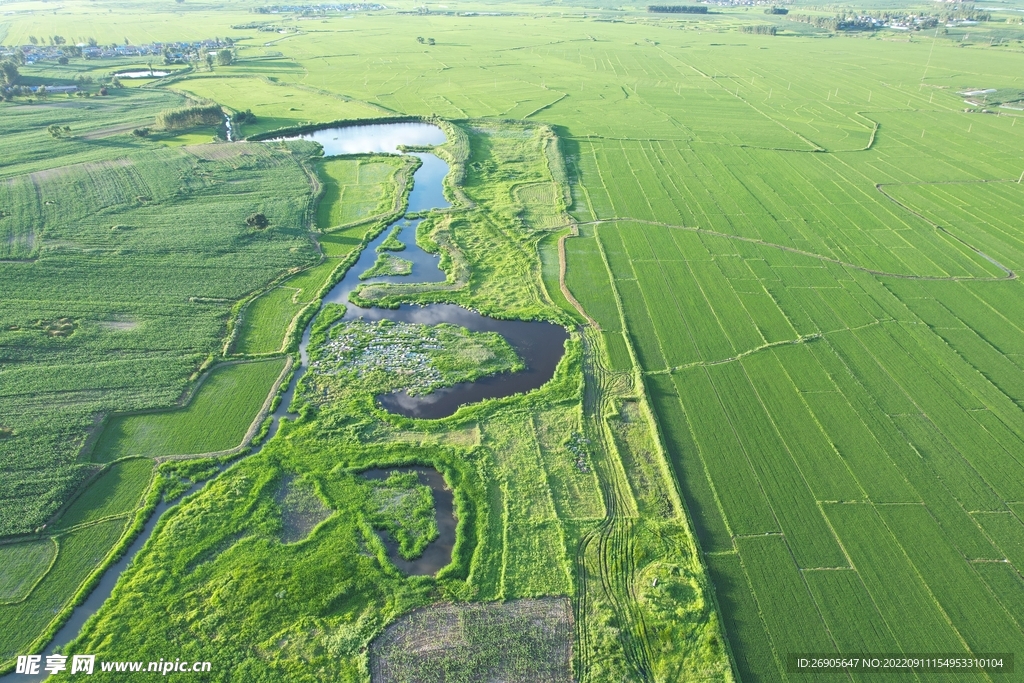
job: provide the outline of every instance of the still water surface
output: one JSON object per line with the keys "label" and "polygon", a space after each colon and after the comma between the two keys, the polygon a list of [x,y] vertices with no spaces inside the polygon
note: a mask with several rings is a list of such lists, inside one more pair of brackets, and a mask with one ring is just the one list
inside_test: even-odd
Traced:
{"label": "still water surface", "polygon": [[430,542],[419,557],[412,560],[405,560],[399,552],[399,544],[385,532],[377,531],[386,548],[390,560],[403,574],[420,576],[436,574],[440,569],[450,564],[456,536],[457,519],[454,514],[454,500],[453,493],[447,486],[443,476],[435,468],[420,466],[404,466],[391,468],[374,468],[361,473],[362,477],[373,480],[385,480],[394,472],[400,473],[415,472],[421,484],[429,487],[432,492],[434,503],[438,536],[434,541]]}

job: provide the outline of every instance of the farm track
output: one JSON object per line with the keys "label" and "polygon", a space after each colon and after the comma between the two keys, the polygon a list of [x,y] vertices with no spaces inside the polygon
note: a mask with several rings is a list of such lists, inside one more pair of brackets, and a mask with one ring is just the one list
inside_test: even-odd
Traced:
{"label": "farm track", "polygon": [[590,632],[587,621],[591,608],[591,590],[597,591],[610,605],[616,620],[624,656],[636,681],[652,681],[652,659],[645,620],[639,608],[634,579],[635,567],[634,532],[637,520],[631,495],[614,459],[615,445],[607,431],[603,416],[615,411],[614,401],[618,396],[632,393],[632,379],[625,373],[614,373],[603,366],[592,331],[583,334],[585,386],[584,391],[585,430],[588,438],[603,455],[593,459],[599,475],[606,516],[599,524],[581,537],[576,553],[575,564],[577,587],[574,601],[576,641],[579,646],[577,661],[585,680],[594,656],[586,635]]}
{"label": "farm track", "polygon": [[607,223],[629,222],[705,234],[716,237],[746,242],[820,260],[881,277],[922,281],[983,282],[1013,280],[1018,279],[1018,274],[995,259],[942,227],[933,223],[919,214],[908,208],[884,192],[881,185],[875,185],[877,189],[890,200],[902,209],[927,222],[937,230],[960,243],[984,259],[1004,272],[1004,276],[981,277],[977,276],[932,276],[890,272],[877,270],[788,246],[748,237],[699,228],[629,217],[614,217],[577,223],[576,225],[599,225]]}

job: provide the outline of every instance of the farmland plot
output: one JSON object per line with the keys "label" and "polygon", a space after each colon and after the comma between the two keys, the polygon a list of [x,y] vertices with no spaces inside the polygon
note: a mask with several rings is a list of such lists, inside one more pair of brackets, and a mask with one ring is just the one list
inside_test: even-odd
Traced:
{"label": "farmland plot", "polygon": [[[695,142],[597,141],[582,143],[580,178],[600,220],[596,228],[623,311],[624,327],[640,361],[678,482],[709,564],[739,672],[745,681],[784,679],[785,657],[811,641],[822,651],[850,652],[866,643],[909,651],[981,651],[998,636],[1010,652],[1022,633],[1016,621],[997,626],[977,617],[984,604],[1003,620],[1001,605],[1018,604],[1020,585],[973,561],[1012,561],[1022,537],[1007,504],[1017,499],[1024,416],[1020,406],[1016,283],[1005,278],[1020,262],[1014,217],[1024,199],[1011,183],[921,184],[919,178],[986,179],[1006,173],[1002,154],[969,164],[957,133],[951,132],[951,144],[940,150],[933,142],[913,150],[917,159],[949,159],[946,174],[934,166],[885,166],[886,172],[839,155],[779,156],[763,150],[723,149],[706,156]],[[881,117],[894,131],[873,150],[881,161],[908,154],[907,116]],[[1009,125],[986,121],[972,143],[980,144]],[[745,177],[739,171],[769,164],[775,173]],[[934,114],[925,125],[950,126],[950,116]],[[586,268],[584,259],[572,253],[568,270]],[[680,160],[669,173],[650,161]],[[796,588],[784,587],[801,573],[808,578]],[[992,583],[1004,588],[995,600],[987,590]],[[837,594],[845,601],[841,613],[833,607]],[[871,176],[891,182],[874,189]]]}
{"label": "farmland plot", "polygon": [[[0,487],[0,534],[31,530],[43,523],[88,471],[75,461],[95,414],[170,406],[181,396],[189,378],[209,354],[220,346],[231,304],[290,269],[314,259],[313,245],[304,235],[303,222],[311,191],[298,157],[267,146],[241,143],[231,147],[214,145],[176,150],[131,151],[121,156],[11,178],[0,192],[33,228],[37,258],[33,261],[0,264],[0,278],[7,302],[0,314],[0,345],[7,359],[0,373],[0,411],[10,436],[0,439],[0,453],[8,473]],[[258,209],[267,216],[271,226],[263,232],[246,227],[245,218]]]}
{"label": "farmland plot", "polygon": [[503,605],[428,608],[406,615],[390,627],[371,646],[370,680],[374,683],[397,683],[407,681],[505,679],[530,680],[558,683],[571,681],[570,658],[570,611],[566,600],[546,599],[514,601]]}
{"label": "farmland plot", "polygon": [[93,453],[93,460],[107,463],[129,455],[142,455],[148,457],[209,453],[228,450],[240,445],[285,367],[284,359],[268,360],[219,366],[212,371],[186,406],[178,410],[113,417],[104,428]]}

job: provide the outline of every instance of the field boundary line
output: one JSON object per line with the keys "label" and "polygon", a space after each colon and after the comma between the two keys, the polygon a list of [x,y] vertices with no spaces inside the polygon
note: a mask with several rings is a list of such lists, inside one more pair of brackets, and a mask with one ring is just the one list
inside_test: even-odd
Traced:
{"label": "field boundary line", "polygon": [[[899,185],[903,183],[894,183],[888,184],[876,183],[875,187],[881,194],[903,210],[917,217],[942,233],[955,240],[1007,274],[1005,278],[973,278],[955,277],[949,278],[955,280],[1007,279],[1013,280],[1017,278],[1017,274],[1012,270],[984,252],[968,243],[945,228],[930,220],[918,212],[896,199],[883,189],[887,185]],[[980,182],[1010,182],[1005,180],[993,181],[984,181]],[[915,184],[934,184],[924,182]],[[951,184],[949,183],[933,183],[937,184]]]}
{"label": "field boundary line", "polygon": [[734,356],[714,361],[698,361],[678,366],[672,366],[662,370],[641,371],[645,376],[652,375],[672,374],[679,371],[700,367],[709,367],[741,360],[746,357],[758,352],[782,346],[802,344],[823,338],[823,333],[812,333],[805,335],[799,335],[797,339],[783,340],[766,343],[757,347],[741,352]]}
{"label": "field boundary line", "polygon": [[[46,577],[50,572],[57,561],[60,550],[60,545],[57,536],[45,536],[44,538],[52,542],[55,547],[53,558],[45,570],[31,586],[21,599],[9,601],[0,601],[0,606],[13,606],[23,603],[29,599],[39,585]],[[29,542],[34,539],[25,539],[25,542]],[[14,545],[12,544],[2,544],[5,545]]]}
{"label": "field boundary line", "polygon": [[571,232],[561,235],[558,241],[559,273],[559,287],[563,294],[569,302],[588,322],[592,326],[598,331],[603,330],[596,320],[587,314],[583,307],[570,291],[566,283],[567,267],[567,258],[565,244],[566,240],[571,237],[579,237],[579,231],[578,227],[574,221],[570,227]]}
{"label": "field boundary line", "polygon": [[152,457],[151,460],[158,464],[174,460],[198,459],[203,458],[215,458],[233,455],[240,453],[248,446],[259,430],[267,416],[280,388],[286,377],[288,377],[295,361],[291,354],[284,356],[285,362],[284,367],[276,380],[262,406],[239,445],[230,449],[196,454],[175,454]]}
{"label": "field boundary line", "polygon": [[[135,508],[126,512],[119,513],[108,515],[93,520],[89,520],[64,529],[55,530],[52,537],[59,537],[106,522],[129,516],[138,509],[138,503]],[[137,503],[141,502],[147,492],[143,492]],[[144,459],[142,458],[131,458],[134,459]]]}
{"label": "field boundary line", "polygon": [[[684,63],[685,65],[705,78],[711,81],[722,90],[734,97],[745,104],[759,114],[810,146],[813,149],[807,150],[793,150],[791,151],[810,152],[827,152],[829,151],[825,148],[797,132],[791,129],[780,121],[770,116],[754,105],[748,100],[740,96],[738,92],[734,93],[723,85],[719,83],[717,78],[713,78],[693,65]],[[664,54],[671,56],[662,48],[657,49]],[[681,62],[678,58],[673,56],[674,59]]]}
{"label": "field boundary line", "polygon": [[[1004,266],[974,247],[937,225],[935,227],[948,235],[1003,270],[1008,275],[1002,276],[935,276],[894,273],[877,270],[788,246],[769,242],[760,239],[730,234],[702,228],[692,227],[629,217],[611,217],[582,223],[578,225],[599,225],[605,223],[630,222],[682,230],[750,243],[781,250],[829,262],[880,277],[927,281],[955,281],[980,282],[1013,280],[1018,279],[1018,273]],[[897,200],[891,200],[898,204]],[[934,225],[925,219],[929,224]]]}
{"label": "field boundary line", "polygon": [[568,93],[561,93],[561,96],[553,101],[543,105],[532,111],[524,116],[523,120],[527,119],[536,114],[540,112],[553,106],[564,99],[569,96]]}

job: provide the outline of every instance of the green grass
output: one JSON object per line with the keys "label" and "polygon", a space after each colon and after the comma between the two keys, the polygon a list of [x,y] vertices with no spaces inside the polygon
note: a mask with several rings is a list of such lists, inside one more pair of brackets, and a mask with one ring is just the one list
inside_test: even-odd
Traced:
{"label": "green grass", "polygon": [[107,462],[129,455],[157,456],[214,452],[233,448],[239,445],[268,396],[270,390],[282,371],[284,362],[281,358],[247,363],[238,363],[215,368],[201,385],[186,407],[168,411],[114,417],[106,424],[94,450],[94,461]]}
{"label": "green grass", "polygon": [[0,546],[0,600],[0,604],[15,603],[25,599],[42,576],[46,573],[57,553],[57,547],[51,539],[40,540]]}
{"label": "green grass", "polygon": [[[236,111],[251,109],[256,116],[256,122],[242,125],[240,135],[249,136],[272,130],[317,122],[373,117],[385,114],[382,110],[326,92],[297,88],[290,84],[268,82],[262,74],[292,75],[297,65],[286,60],[268,60],[255,63],[240,63],[232,67],[217,68],[213,74],[204,73],[177,84],[173,87],[202,98],[211,99]],[[247,77],[248,70],[261,75]]]}
{"label": "green grass", "polygon": [[152,478],[154,466],[152,462],[146,459],[132,459],[116,463],[89,484],[88,488],[71,505],[61,516],[56,525],[55,529],[65,529],[92,521],[133,512],[138,506]]}
{"label": "green grass", "polygon": [[392,254],[382,253],[378,255],[375,264],[359,275],[359,279],[363,280],[383,276],[403,276],[411,274],[413,263],[412,262]]}
{"label": "green grass", "polygon": [[106,556],[123,533],[125,525],[125,519],[113,519],[79,529],[58,537],[59,550],[56,561],[43,579],[35,588],[29,600],[13,605],[0,605],[0,657],[7,661],[27,651],[27,647],[47,626],[74,595],[78,588]]}
{"label": "green grass", "polygon": [[298,313],[308,304],[305,291],[286,285],[273,288],[249,303],[242,313],[238,337],[234,344],[234,348],[237,352],[255,354],[279,352],[283,344],[285,333]]}
{"label": "green grass", "polygon": [[383,530],[399,544],[399,553],[405,560],[412,560],[420,556],[429,543],[435,540],[438,535],[433,495],[430,488],[419,484],[417,474],[411,473],[392,473],[387,479],[370,483],[366,497],[367,521],[375,528]]}
{"label": "green grass", "polygon": [[[51,107],[2,104],[6,137],[19,153],[6,156],[0,192],[2,257],[23,260],[0,264],[0,282],[7,298],[0,316],[0,349],[7,360],[0,372],[0,411],[14,436],[0,440],[0,455],[10,464],[0,488],[0,534],[32,531],[52,515],[88,472],[76,459],[96,414],[168,407],[182,394],[195,370],[224,343],[225,325],[233,304],[290,270],[317,258],[305,226],[312,190],[303,166],[313,149],[307,145],[289,146],[296,154],[268,144],[211,145],[170,150],[120,134],[107,138],[36,142],[39,126],[60,112]],[[69,111],[103,128],[124,119],[133,102],[140,113],[165,95],[143,92],[94,103],[68,102]],[[247,228],[245,218],[259,209],[271,220],[269,229],[259,232]]]}
{"label": "green grass", "polygon": [[318,163],[319,175],[324,187],[317,212],[316,224],[322,230],[349,224],[390,212],[394,204],[398,189],[395,182],[397,172],[407,166],[404,159],[379,156],[353,159],[339,158],[326,159]]}

